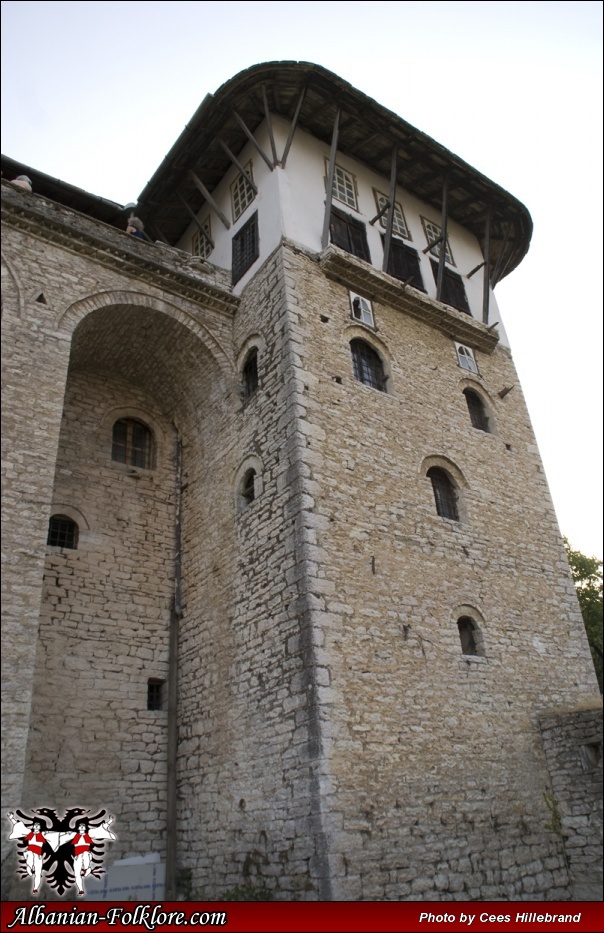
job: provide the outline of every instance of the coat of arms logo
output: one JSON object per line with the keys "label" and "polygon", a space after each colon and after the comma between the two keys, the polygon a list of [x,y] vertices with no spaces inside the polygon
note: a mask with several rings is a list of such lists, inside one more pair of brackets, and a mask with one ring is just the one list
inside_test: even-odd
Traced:
{"label": "coat of arms logo", "polygon": [[77,807],[66,810],[62,818],[56,809],[44,808],[32,810],[29,814],[21,810],[7,814],[12,826],[9,839],[19,841],[19,864],[18,873],[21,878],[32,876],[32,895],[39,892],[42,880],[61,896],[75,884],[78,896],[85,896],[84,879],[87,875],[99,878],[103,873],[104,842],[116,840],[116,836],[109,828],[115,820],[103,809],[93,815],[87,810]]}

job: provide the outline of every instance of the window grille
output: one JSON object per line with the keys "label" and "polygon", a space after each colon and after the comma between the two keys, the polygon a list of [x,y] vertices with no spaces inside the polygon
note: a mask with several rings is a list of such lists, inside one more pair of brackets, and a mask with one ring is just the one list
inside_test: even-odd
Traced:
{"label": "window grille", "polygon": [[70,549],[77,549],[78,537],[78,526],[76,522],[64,515],[57,514],[52,516],[49,521],[47,540],[47,546],[60,547]]}
{"label": "window grille", "polygon": [[154,679],[150,679],[147,684],[147,711],[161,711],[164,706],[164,681]]}
{"label": "window grille", "polygon": [[[255,198],[255,194],[247,179],[243,174],[240,174],[231,186],[231,193],[233,222],[238,219]],[[246,167],[247,174],[253,181],[252,166],[251,161]]]}
{"label": "window grille", "polygon": [[355,339],[350,342],[355,379],[363,384],[383,392],[386,392],[386,378],[381,358],[375,350],[363,340]]}
{"label": "window grille", "polygon": [[356,210],[358,207],[356,187],[356,181],[353,175],[336,164],[335,168],[333,186],[333,197],[337,200]]}
{"label": "window grille", "polygon": [[[411,240],[412,238],[400,203],[395,202],[394,209],[392,233],[396,236]],[[388,199],[386,195],[374,189],[374,192],[378,214],[388,203]],[[388,207],[380,218],[380,224],[383,228],[387,228]]]}
{"label": "window grille", "polygon": [[235,284],[253,264],[259,255],[258,214],[256,211],[233,237],[232,244],[232,283]]}
{"label": "window grille", "polygon": [[433,467],[428,470],[427,475],[431,480],[435,501],[437,513],[440,516],[455,521],[459,521],[459,516],[456,491],[453,483],[448,475],[443,469],[437,467]]}
{"label": "window grille", "polygon": [[[445,267],[442,286],[442,292],[440,299],[443,303],[447,304],[466,314],[471,314],[462,277],[460,275]],[[435,260],[431,259],[431,263],[435,282],[438,282],[438,264]]]}
{"label": "window grille", "polygon": [[113,425],[112,454],[112,460],[118,462],[145,469],[151,469],[153,465],[153,439],[151,430],[143,423],[134,419],[120,419]]}
{"label": "window grille", "polygon": [[258,387],[258,355],[256,347],[249,352],[243,368],[243,395],[244,399],[250,398],[256,391]]}
{"label": "window grille", "polygon": [[489,421],[483,401],[478,394],[470,389],[464,389],[464,393],[471,421],[474,428],[485,432],[490,433],[489,425]]}
{"label": "window grille", "polygon": [[367,241],[365,224],[336,208],[331,208],[330,229],[332,243],[350,253],[370,263],[370,255]]}

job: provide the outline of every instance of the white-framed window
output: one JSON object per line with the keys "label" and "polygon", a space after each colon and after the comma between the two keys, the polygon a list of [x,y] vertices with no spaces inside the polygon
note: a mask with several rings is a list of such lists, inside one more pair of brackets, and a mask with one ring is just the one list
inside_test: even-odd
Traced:
{"label": "white-framed window", "polygon": [[[410,240],[412,239],[403,211],[401,204],[395,201],[392,232],[396,236]],[[384,209],[388,203],[388,197],[380,191],[374,189],[374,194],[378,213]],[[380,218],[380,224],[383,228],[387,228],[387,223],[388,209],[386,209]]]}
{"label": "white-framed window", "polygon": [[[255,198],[255,194],[247,179],[243,174],[239,174],[237,178],[231,185],[231,194],[233,221],[238,219]],[[252,164],[251,160],[245,168],[247,174],[253,181]]]}
{"label": "white-framed window", "polygon": [[334,173],[333,190],[332,194],[333,198],[358,211],[357,185],[355,176],[336,164]]}
{"label": "white-framed window", "polygon": [[203,259],[207,259],[211,253],[213,248],[211,238],[211,223],[209,215],[201,224],[208,237],[204,236],[200,230],[196,229],[193,234],[192,241],[192,254]]}
{"label": "white-framed window", "polygon": [[478,369],[473,350],[465,345],[455,342],[455,346],[458,362],[461,368],[473,373],[478,374]]}
{"label": "white-framed window", "polygon": [[[421,219],[428,245],[439,240],[442,234],[442,230],[441,226],[430,220],[422,216]],[[445,261],[454,266],[456,265],[453,258],[448,237],[445,242]],[[441,248],[443,244],[441,240],[429,251],[432,255],[440,257]]]}
{"label": "white-framed window", "polygon": [[351,314],[352,318],[371,327],[375,327],[372,304],[370,300],[353,292],[349,292]]}

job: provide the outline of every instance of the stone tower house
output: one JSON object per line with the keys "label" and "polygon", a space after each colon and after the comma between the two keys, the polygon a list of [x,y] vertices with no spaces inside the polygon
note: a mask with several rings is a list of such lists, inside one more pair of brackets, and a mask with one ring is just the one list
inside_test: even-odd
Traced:
{"label": "stone tower house", "polygon": [[[325,69],[304,63],[271,63],[246,70],[206,98],[142,194],[136,209],[146,235],[127,234],[128,210],[6,159],[3,163],[3,287],[5,455],[3,652],[5,808],[103,806],[115,815],[118,838],[107,861],[156,855],[166,865],[169,895],[186,879],[188,896],[219,898],[247,880],[285,899],[566,899],[578,877],[595,877],[598,689],[556,519],[493,289],[528,250],[532,225],[524,205],[438,144]],[[550,767],[564,753],[568,780],[552,784]],[[33,193],[7,182],[26,170]]]}

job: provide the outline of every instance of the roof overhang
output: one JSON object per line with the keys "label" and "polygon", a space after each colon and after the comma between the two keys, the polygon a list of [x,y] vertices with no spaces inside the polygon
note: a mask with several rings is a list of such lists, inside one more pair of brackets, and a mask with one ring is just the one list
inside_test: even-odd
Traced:
{"label": "roof overhang", "polygon": [[389,179],[393,147],[398,149],[397,183],[419,199],[441,211],[444,174],[448,179],[448,216],[474,233],[484,247],[486,216],[490,213],[490,271],[493,284],[513,270],[527,253],[532,232],[531,216],[522,203],[438,143],[321,66],[304,62],[273,62],[253,66],[230,79],[214,94],[206,97],[141,194],[136,212],[172,244],[177,243],[192,220],[185,204],[196,213],[205,201],[190,175],[192,170],[212,193],[232,163],[222,143],[237,155],[248,141],[238,116],[253,134],[266,117],[266,102],[270,113],[292,121],[299,106],[298,125],[329,146],[337,110],[341,109],[338,148]]}

